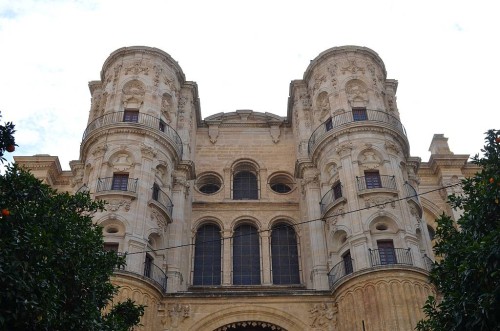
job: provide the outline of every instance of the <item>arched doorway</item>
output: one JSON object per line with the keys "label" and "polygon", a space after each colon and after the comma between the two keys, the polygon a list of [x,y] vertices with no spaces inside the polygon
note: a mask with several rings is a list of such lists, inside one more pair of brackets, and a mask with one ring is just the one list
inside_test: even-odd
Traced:
{"label": "arched doorway", "polygon": [[214,330],[215,331],[263,331],[267,330],[280,331],[287,331],[287,330],[271,323],[258,321],[243,321],[239,322],[236,322],[225,325]]}

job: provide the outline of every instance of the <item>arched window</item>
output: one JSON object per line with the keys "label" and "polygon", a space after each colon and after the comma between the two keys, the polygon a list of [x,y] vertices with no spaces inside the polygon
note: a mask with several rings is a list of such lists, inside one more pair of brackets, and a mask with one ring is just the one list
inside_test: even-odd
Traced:
{"label": "arched window", "polygon": [[300,284],[298,250],[295,230],[289,225],[285,223],[279,223],[273,226],[271,234],[272,275],[273,277],[273,284]]}
{"label": "arched window", "polygon": [[257,179],[256,175],[251,172],[247,171],[240,171],[234,175],[233,186],[233,199],[235,200],[258,199],[258,188]]}
{"label": "arched window", "polygon": [[221,285],[221,240],[220,229],[218,226],[211,224],[205,224],[198,229],[196,234],[195,247],[194,270],[193,285]]}
{"label": "arched window", "polygon": [[242,224],[235,228],[233,239],[233,285],[261,285],[260,264],[260,259],[259,238],[257,230],[254,226],[247,224]]}

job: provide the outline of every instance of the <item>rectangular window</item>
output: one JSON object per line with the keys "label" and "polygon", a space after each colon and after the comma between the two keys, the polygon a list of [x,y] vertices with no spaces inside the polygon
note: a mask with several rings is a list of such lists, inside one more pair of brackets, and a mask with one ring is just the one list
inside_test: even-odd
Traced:
{"label": "rectangular window", "polygon": [[342,192],[341,185],[340,181],[339,181],[335,183],[332,188],[333,190],[334,200],[336,200],[342,197]]}
{"label": "rectangular window", "polygon": [[165,132],[166,123],[162,120],[160,120],[159,125],[159,130],[163,132]]}
{"label": "rectangular window", "polygon": [[377,241],[377,245],[379,253],[380,263],[381,265],[396,264],[397,262],[394,246],[392,240],[380,240],[382,241]]}
{"label": "rectangular window", "polygon": [[363,121],[368,120],[367,112],[366,108],[353,108],[352,110],[353,116],[353,120],[356,121]]}
{"label": "rectangular window", "polygon": [[382,187],[381,183],[381,179],[378,171],[369,171],[365,172],[365,179],[366,187],[367,189],[380,188]]}
{"label": "rectangular window", "polygon": [[333,127],[332,118],[329,118],[325,123],[326,131],[329,131],[333,129]]}
{"label": "rectangular window", "polygon": [[149,277],[151,277],[153,264],[153,258],[148,254],[146,254],[144,266],[144,276]]}
{"label": "rectangular window", "polygon": [[107,251],[111,251],[118,252],[119,244],[117,243],[104,243],[104,250]]}
{"label": "rectangular window", "polygon": [[157,201],[159,200],[160,186],[159,188],[158,184],[154,183],[153,187],[152,198],[153,200]]}
{"label": "rectangular window", "polygon": [[347,251],[342,257],[343,262],[345,271],[345,275],[350,274],[353,272],[352,258],[351,257],[350,251]]}
{"label": "rectangular window", "polygon": [[126,110],[124,111],[123,122],[138,122],[139,112],[138,110]]}
{"label": "rectangular window", "polygon": [[129,175],[127,174],[114,174],[113,176],[111,189],[114,190],[116,190],[127,191],[128,187],[128,183]]}

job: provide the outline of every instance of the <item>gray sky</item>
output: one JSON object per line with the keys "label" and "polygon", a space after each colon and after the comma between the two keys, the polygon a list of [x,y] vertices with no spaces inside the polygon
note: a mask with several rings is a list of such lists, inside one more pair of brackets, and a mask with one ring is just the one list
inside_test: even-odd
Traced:
{"label": "gray sky", "polygon": [[12,155],[50,154],[59,156],[63,169],[69,169],[68,162],[79,158],[79,147],[90,107],[89,81],[99,79],[102,65],[110,53],[120,47],[142,45],[161,48],[179,62],[188,80],[197,82],[203,118],[215,113],[247,109],[286,116],[287,101],[290,80],[301,79],[310,61],[323,51],[333,46],[350,45],[366,46],[377,52],[385,63],[389,78],[399,80],[398,107],[410,141],[412,156],[419,156],[426,162],[429,156],[428,148],[434,133],[444,133],[454,154],[477,154],[484,144],[484,132],[492,128],[500,129],[500,113],[496,98],[499,94],[500,1],[425,0],[289,1],[232,1],[74,0],[0,0],[0,58],[2,77],[0,81],[1,109],[4,121],[15,121],[17,149]]}

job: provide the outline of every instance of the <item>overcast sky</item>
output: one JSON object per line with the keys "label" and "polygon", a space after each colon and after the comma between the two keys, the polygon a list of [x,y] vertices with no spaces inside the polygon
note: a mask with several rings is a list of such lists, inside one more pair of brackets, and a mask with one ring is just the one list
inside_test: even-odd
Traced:
{"label": "overcast sky", "polygon": [[100,79],[100,70],[109,54],[119,47],[141,45],[159,48],[170,54],[181,66],[188,80],[198,83],[202,116],[244,109],[286,115],[290,80],[301,79],[310,61],[323,51],[333,46],[352,45],[366,46],[377,52],[385,63],[389,78],[400,81],[397,93],[399,111],[410,141],[412,156],[419,156],[426,162],[431,154],[427,151],[434,133],[442,133],[449,138],[449,145],[455,154],[477,154],[484,144],[484,132],[492,128],[500,129],[499,93],[500,65],[500,2],[496,0],[486,1],[431,1],[375,0],[309,1],[236,1],[202,0],[198,1],[54,0],[0,0],[0,62],[2,66],[0,84],[2,121],[13,121],[17,127],[16,141],[19,146],[14,155],[50,154],[59,156],[63,169],[69,169],[68,161],[79,159],[79,147],[90,107],[89,81]]}

